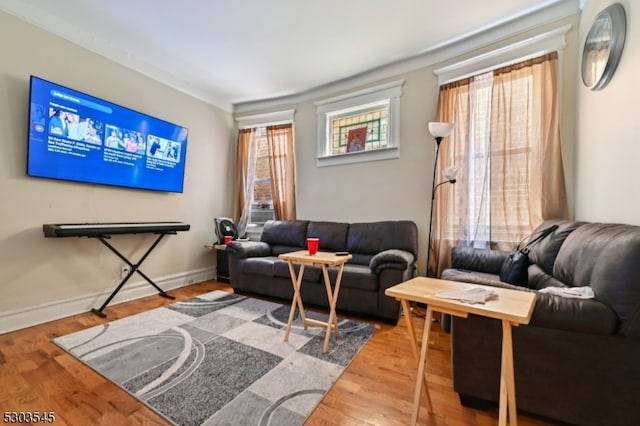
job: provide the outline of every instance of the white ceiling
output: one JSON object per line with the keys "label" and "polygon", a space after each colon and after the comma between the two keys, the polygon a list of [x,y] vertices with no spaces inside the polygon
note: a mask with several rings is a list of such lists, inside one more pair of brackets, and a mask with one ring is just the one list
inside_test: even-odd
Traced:
{"label": "white ceiling", "polygon": [[40,27],[206,101],[226,109],[232,104],[297,94],[420,54],[434,48],[485,30],[504,22],[564,0],[261,0],[0,0],[0,8]]}

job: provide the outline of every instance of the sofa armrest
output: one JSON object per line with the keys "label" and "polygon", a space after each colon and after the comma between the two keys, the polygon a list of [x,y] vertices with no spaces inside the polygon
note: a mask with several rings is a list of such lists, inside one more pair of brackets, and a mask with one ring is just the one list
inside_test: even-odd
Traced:
{"label": "sofa armrest", "polygon": [[385,269],[389,269],[406,270],[415,260],[414,255],[408,251],[396,249],[389,249],[378,253],[370,260],[369,267],[374,274],[378,274]]}
{"label": "sofa armrest", "polygon": [[227,247],[227,252],[232,255],[240,259],[244,258],[255,257],[263,257],[271,255],[271,247],[268,243],[262,242],[244,242],[232,241]]}
{"label": "sofa armrest", "polygon": [[510,253],[508,252],[489,249],[481,249],[472,247],[460,246],[455,246],[452,250],[451,259],[453,268],[487,273],[492,274],[499,274],[504,263]]}
{"label": "sofa armrest", "polygon": [[600,335],[610,335],[615,333],[618,325],[618,319],[615,311],[605,304],[595,299],[566,298],[555,295],[537,292],[536,302],[530,323],[533,326]]}

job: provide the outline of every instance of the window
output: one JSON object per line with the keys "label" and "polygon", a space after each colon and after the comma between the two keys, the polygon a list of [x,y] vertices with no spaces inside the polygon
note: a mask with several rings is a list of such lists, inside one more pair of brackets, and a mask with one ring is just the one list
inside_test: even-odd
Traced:
{"label": "window", "polygon": [[236,117],[239,125],[236,165],[237,210],[236,212],[238,233],[243,236],[247,232],[259,231],[262,224],[271,219],[292,220],[296,218],[295,185],[295,150],[293,120],[294,110],[285,111],[245,117]]}
{"label": "window", "polygon": [[[326,115],[329,122],[329,137],[331,141],[331,151],[330,155],[337,155],[352,152],[369,151],[388,147],[388,120],[389,104],[387,100],[380,103],[372,105],[369,109],[365,108],[360,109],[355,113],[347,111],[345,112],[340,111]],[[364,139],[363,144],[357,146],[351,143],[358,140],[358,130],[363,130]]]}
{"label": "window", "polygon": [[347,95],[326,100],[316,103],[318,118],[318,153],[317,166],[324,166],[365,161],[372,161],[399,157],[399,100],[403,81],[397,81]]}
{"label": "window", "polygon": [[263,225],[265,222],[274,218],[272,187],[269,159],[269,154],[266,131],[266,127],[260,127],[255,129],[255,135],[257,148],[255,174],[253,182],[253,187],[251,205],[251,211],[249,221],[249,226],[254,225]]}
{"label": "window", "polygon": [[453,158],[454,163],[466,166],[465,177],[456,189],[468,198],[466,221],[453,224],[447,228],[445,238],[454,239],[465,230],[471,230],[473,245],[484,247],[490,242],[494,244],[512,243],[515,235],[517,239],[531,232],[531,223],[529,211],[529,187],[530,159],[537,154],[541,137],[536,128],[536,118],[539,113],[534,106],[535,100],[533,76],[526,74],[513,76],[508,83],[509,110],[506,114],[496,97],[504,93],[494,78],[494,72],[489,72],[472,78],[469,84],[469,109],[474,112],[470,116],[468,142],[466,150],[457,151]]}
{"label": "window", "polygon": [[436,193],[434,228],[427,275],[436,277],[447,265],[451,246],[460,245],[510,250],[545,219],[568,217],[568,212],[560,140],[556,80],[558,56],[555,51],[545,55],[496,69],[490,72],[441,85],[438,103],[438,121],[455,122],[454,132],[442,146],[437,181],[442,180],[442,171],[454,163],[460,170],[456,184]]}

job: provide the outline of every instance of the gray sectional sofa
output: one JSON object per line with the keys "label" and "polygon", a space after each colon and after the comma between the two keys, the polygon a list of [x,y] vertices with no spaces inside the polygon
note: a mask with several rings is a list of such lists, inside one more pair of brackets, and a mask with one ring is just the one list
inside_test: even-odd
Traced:
{"label": "gray sectional sofa", "polygon": [[[527,288],[500,282],[499,271],[508,253],[464,247],[455,247],[452,254],[452,268],[444,271],[441,278],[537,292],[537,298],[530,325],[513,328],[514,366],[518,409],[571,424],[604,426],[640,424],[640,254],[640,227],[631,225],[577,222],[561,220],[543,222],[538,231],[556,223],[559,228],[531,249]],[[499,397],[501,327],[498,321],[471,315],[467,318],[452,318],[451,330],[454,389],[459,393],[464,404],[495,403]],[[591,299],[568,298],[539,291],[547,287],[576,287],[589,286],[596,296]]]}
{"label": "gray sectional sofa", "polygon": [[[296,220],[292,221],[270,221],[266,223],[260,241],[233,242],[227,247],[229,264],[230,284],[236,292],[260,295],[284,300],[290,303],[293,297],[293,288],[287,263],[277,257],[283,253],[306,249],[306,238],[315,237],[320,239],[320,250],[333,252],[348,251],[353,258],[345,264],[337,306],[337,312],[378,319],[391,324],[397,323],[400,308],[399,302],[385,295],[385,289],[413,277],[416,271],[417,243],[418,235],[416,223],[409,221],[385,221],[366,223],[352,223]],[[305,306],[328,308],[327,295],[320,267],[305,267],[301,292]],[[329,268],[331,283],[335,283],[337,268]]]}

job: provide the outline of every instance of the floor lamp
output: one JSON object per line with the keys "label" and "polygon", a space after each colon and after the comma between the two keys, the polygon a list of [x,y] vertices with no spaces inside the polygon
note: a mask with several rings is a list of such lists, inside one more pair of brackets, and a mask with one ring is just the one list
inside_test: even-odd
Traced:
{"label": "floor lamp", "polygon": [[428,241],[427,252],[427,260],[425,276],[429,276],[429,268],[432,234],[432,227],[435,198],[437,188],[444,184],[448,183],[455,184],[458,169],[454,165],[445,170],[445,181],[436,184],[436,174],[440,145],[443,139],[451,134],[454,127],[454,123],[438,122],[430,122],[428,126],[429,131],[436,141],[436,152],[433,170],[433,174],[431,198]]}

